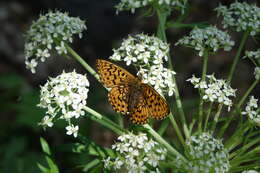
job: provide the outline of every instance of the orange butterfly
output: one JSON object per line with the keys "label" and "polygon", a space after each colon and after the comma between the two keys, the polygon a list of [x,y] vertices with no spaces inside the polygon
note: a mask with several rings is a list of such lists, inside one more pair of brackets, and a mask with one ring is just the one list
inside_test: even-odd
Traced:
{"label": "orange butterfly", "polygon": [[132,122],[136,124],[143,124],[147,123],[149,117],[157,119],[162,119],[166,117],[170,112],[169,107],[165,99],[150,86],[142,82],[136,77],[124,69],[108,61],[104,60],[98,59],[96,64],[101,81],[104,85],[106,87],[111,89],[108,94],[108,98],[111,105],[114,110],[123,114],[129,114]]}

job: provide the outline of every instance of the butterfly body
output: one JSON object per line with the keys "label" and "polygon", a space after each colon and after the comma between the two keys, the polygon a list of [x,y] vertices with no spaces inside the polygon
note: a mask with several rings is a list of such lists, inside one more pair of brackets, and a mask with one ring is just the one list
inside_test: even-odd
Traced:
{"label": "butterfly body", "polygon": [[169,114],[169,108],[167,103],[165,99],[156,92],[152,87],[147,84],[142,83],[139,79],[124,69],[108,61],[99,59],[97,61],[97,67],[101,82],[105,85],[104,86],[111,89],[108,94],[108,99],[114,110],[121,113],[125,115],[129,115],[132,122],[136,124],[143,124],[147,123],[149,117],[157,119],[161,119],[165,117]]}

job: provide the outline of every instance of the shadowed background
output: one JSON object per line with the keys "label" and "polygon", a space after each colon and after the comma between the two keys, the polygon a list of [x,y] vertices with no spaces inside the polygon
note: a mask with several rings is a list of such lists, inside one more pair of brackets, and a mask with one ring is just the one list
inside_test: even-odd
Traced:
{"label": "shadowed background", "polygon": [[[87,163],[90,158],[86,156],[79,156],[63,150],[60,146],[77,140],[65,134],[64,123],[58,123],[53,127],[45,131],[37,124],[44,115],[44,111],[36,107],[39,102],[39,86],[44,85],[48,77],[54,77],[58,75],[64,70],[68,72],[74,69],[79,73],[83,74],[87,73],[91,86],[88,101],[88,105],[109,117],[113,118],[114,114],[107,102],[107,91],[74,60],[58,56],[53,56],[37,67],[36,74],[31,74],[30,70],[25,69],[23,49],[24,49],[24,34],[28,29],[32,21],[37,19],[40,13],[45,13],[49,10],[57,10],[68,12],[70,16],[77,16],[86,21],[87,29],[83,34],[83,40],[76,39],[72,47],[94,68],[94,63],[97,58],[107,59],[113,53],[111,49],[119,47],[121,42],[129,34],[142,33],[151,34],[156,33],[157,20],[155,16],[142,18],[140,9],[134,15],[129,12],[120,12],[117,16],[113,7],[119,1],[115,0],[45,0],[35,1],[17,0],[5,1],[1,0],[0,5],[0,126],[0,170],[4,173],[16,173],[25,172],[30,173],[39,172],[36,163],[44,160],[38,137],[43,136],[49,143],[61,172],[80,172],[73,165]],[[167,31],[168,42],[171,46],[171,56],[177,76],[178,84],[186,113],[192,112],[197,107],[197,91],[185,80],[193,74],[200,74],[202,62],[195,52],[188,48],[173,46],[176,41],[189,32],[191,28],[172,28]],[[221,27],[220,20],[216,18],[216,14],[213,10],[220,3],[227,5],[236,1],[217,1],[193,0],[190,6],[190,13],[183,23],[202,22],[207,22]],[[80,132],[102,146],[109,147],[115,138],[114,134],[88,119],[81,119],[80,124]],[[215,73],[218,79],[227,76],[232,61],[236,52],[238,43],[231,52],[221,51],[209,58],[208,74]],[[237,94],[241,95],[254,80],[253,72],[254,68],[253,64],[247,60],[241,60],[237,67],[234,78],[232,87],[238,89]],[[250,38],[246,45],[246,50],[256,50],[259,46],[259,41]],[[237,44],[241,38],[241,33],[229,32]],[[174,21],[178,13],[174,12],[169,19]],[[254,94],[259,97],[260,89],[254,89]],[[173,133],[171,128],[168,133]]]}

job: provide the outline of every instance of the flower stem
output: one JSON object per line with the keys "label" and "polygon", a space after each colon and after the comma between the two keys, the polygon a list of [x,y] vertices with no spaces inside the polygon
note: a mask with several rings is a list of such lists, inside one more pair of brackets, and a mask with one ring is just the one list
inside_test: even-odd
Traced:
{"label": "flower stem", "polygon": [[249,30],[245,31],[244,33],[241,41],[237,52],[234,60],[232,64],[231,69],[228,76],[228,82],[230,82],[230,84],[235,70],[235,68],[237,64],[243,48],[244,48],[244,46],[250,32]]}
{"label": "flower stem", "polygon": [[232,120],[234,116],[237,112],[239,112],[240,109],[242,105],[245,101],[248,96],[258,83],[260,80],[255,80],[243,96],[239,102],[235,107],[235,108],[231,113],[230,117],[228,119],[225,123],[220,130],[219,134],[218,135],[219,137],[223,136],[223,135],[225,132],[228,126]]}
{"label": "flower stem", "polygon": [[[181,121],[183,125],[183,126],[184,133],[187,139],[188,137],[189,139],[190,135],[187,125],[185,115],[183,109],[182,104],[179,93],[178,88],[176,81],[175,76],[173,76],[173,81],[175,84],[175,96],[178,112],[180,116]],[[157,7],[155,7],[156,9],[157,15],[159,22],[158,28],[157,31],[157,37],[158,37],[164,41],[167,42],[167,38],[165,33],[166,27],[165,29],[168,14],[167,11],[163,11]],[[168,54],[168,64],[170,69],[173,70],[172,59],[171,61],[170,54]],[[175,129],[175,126],[171,120],[171,122],[172,124]],[[170,115],[170,118],[173,119],[172,115]]]}
{"label": "flower stem", "polygon": [[[201,94],[199,106],[199,114],[198,129],[200,133],[202,129],[203,110],[203,102],[202,93],[203,91],[201,90],[200,94],[201,92]],[[208,51],[204,51],[203,62],[203,68],[201,82],[204,82],[206,78],[207,69],[208,59]]]}
{"label": "flower stem", "polygon": [[213,102],[210,102],[210,104],[206,118],[204,126],[204,131],[206,131],[209,118],[209,116],[210,116],[213,104]]}
{"label": "flower stem", "polygon": [[185,145],[185,142],[181,133],[181,131],[180,131],[178,126],[172,114],[173,113],[170,113],[169,118],[173,126],[173,128],[174,128],[179,139],[182,144]]}
{"label": "flower stem", "polygon": [[185,157],[176,150],[166,141],[156,132],[147,124],[142,127],[144,127],[148,130],[149,134],[150,134],[160,143],[166,147],[169,152],[176,156],[177,156],[184,161],[187,161]]}
{"label": "flower stem", "polygon": [[99,76],[92,67],[87,64],[72,48],[67,44],[65,44],[65,46],[67,50],[80,64],[91,74],[98,80],[99,80]]}
{"label": "flower stem", "polygon": [[214,118],[214,119],[211,129],[211,130],[213,134],[216,127],[216,125],[218,121],[221,111],[223,104],[219,104],[218,106],[218,110]]}
{"label": "flower stem", "polygon": [[116,133],[116,134],[121,135],[125,133],[126,131],[120,127],[120,126],[104,116],[103,116],[99,113],[92,109],[88,107],[86,107],[85,110],[86,111],[91,114],[90,117],[90,119],[99,123],[103,125]]}

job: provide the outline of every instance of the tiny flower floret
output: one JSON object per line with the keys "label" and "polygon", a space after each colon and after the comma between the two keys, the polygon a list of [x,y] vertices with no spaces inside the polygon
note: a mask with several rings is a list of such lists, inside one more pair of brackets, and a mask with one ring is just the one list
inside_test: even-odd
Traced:
{"label": "tiny flower floret", "polygon": [[231,88],[229,84],[225,81],[221,79],[217,79],[213,76],[215,75],[207,75],[206,77],[206,81],[202,81],[201,79],[196,77],[193,74],[192,78],[188,79],[187,81],[191,82],[194,86],[194,88],[198,88],[203,90],[202,94],[203,94],[202,98],[207,101],[211,102],[215,102],[224,104],[224,105],[228,106],[229,110],[232,105],[232,100],[228,97],[235,97],[235,92],[236,90]]}
{"label": "tiny flower floret", "polygon": [[82,35],[82,31],[86,29],[85,22],[75,17],[69,17],[67,13],[62,13],[58,11],[52,12],[51,11],[44,15],[40,15],[39,19],[32,24],[30,28],[25,35],[25,61],[26,67],[32,71],[32,73],[35,73],[35,69],[39,61],[43,62],[51,56],[51,50],[56,49],[58,54],[67,54],[67,51],[65,47],[65,43],[73,43],[73,35],[78,34],[81,39]]}
{"label": "tiny flower floret", "polygon": [[183,166],[186,168],[187,172],[195,172],[212,173],[210,172],[219,173],[227,173],[230,167],[228,150],[224,148],[224,146],[220,140],[213,138],[210,134],[206,133],[203,133],[199,135],[191,136],[186,142],[187,146],[189,163]]}
{"label": "tiny flower floret", "polygon": [[175,8],[179,9],[183,11],[187,2],[187,0],[152,0],[120,0],[122,1],[115,6],[115,7],[117,10],[117,14],[120,11],[128,11],[130,10],[133,14],[137,8],[140,8],[145,7],[149,5],[152,5],[152,3],[156,3],[161,6],[163,7],[170,8]]}
{"label": "tiny flower floret", "polygon": [[182,45],[193,48],[194,49],[199,52],[199,56],[203,56],[205,52],[205,51],[212,52],[217,52],[218,50],[222,48],[226,51],[232,50],[231,49],[234,44],[234,40],[233,42],[228,34],[229,33],[220,30],[214,26],[209,26],[211,27],[203,28],[204,29],[197,28],[193,29],[190,33],[189,36],[186,36],[179,40],[175,45]]}
{"label": "tiny flower floret", "polygon": [[108,157],[108,158],[104,160],[104,164],[105,168],[109,169],[118,170],[125,169],[129,172],[134,173],[143,173],[149,171],[153,171],[160,172],[158,168],[159,166],[159,161],[161,161],[165,160],[166,156],[166,149],[159,146],[159,144],[151,139],[147,139],[149,138],[144,134],[135,135],[131,133],[129,134],[125,134],[121,136],[118,137],[118,142],[113,145],[112,146],[112,150],[113,149],[118,153],[118,157],[114,158],[112,158]]}
{"label": "tiny flower floret", "polygon": [[241,3],[239,2],[235,2],[231,4],[229,8],[225,6],[221,5],[215,9],[217,12],[219,16],[223,16],[223,20],[222,23],[224,26],[224,28],[230,27],[235,28],[236,32],[245,31],[250,31],[250,35],[254,36],[255,35],[260,32],[260,8],[258,7],[254,4],[249,4],[245,2]]}
{"label": "tiny flower floret", "polygon": [[260,126],[260,110],[258,106],[258,99],[254,98],[254,96],[251,96],[249,101],[246,106],[245,111],[242,112],[243,115],[247,115],[252,122],[259,126]]}
{"label": "tiny flower floret", "polygon": [[67,130],[67,134],[72,134],[77,137],[76,129],[77,131],[78,127],[71,124],[72,119],[77,119],[85,114],[84,109],[86,106],[86,100],[88,96],[89,86],[89,82],[85,75],[78,74],[74,71],[75,72],[67,73],[63,72],[63,73],[55,78],[50,78],[45,85],[41,87],[40,100],[39,107],[48,109],[46,115],[43,119],[40,125],[47,126],[51,127],[53,124],[52,119],[65,119],[69,124]]}
{"label": "tiny flower floret", "polygon": [[260,80],[260,67],[255,67],[255,71],[254,72],[255,78],[256,80]]}

